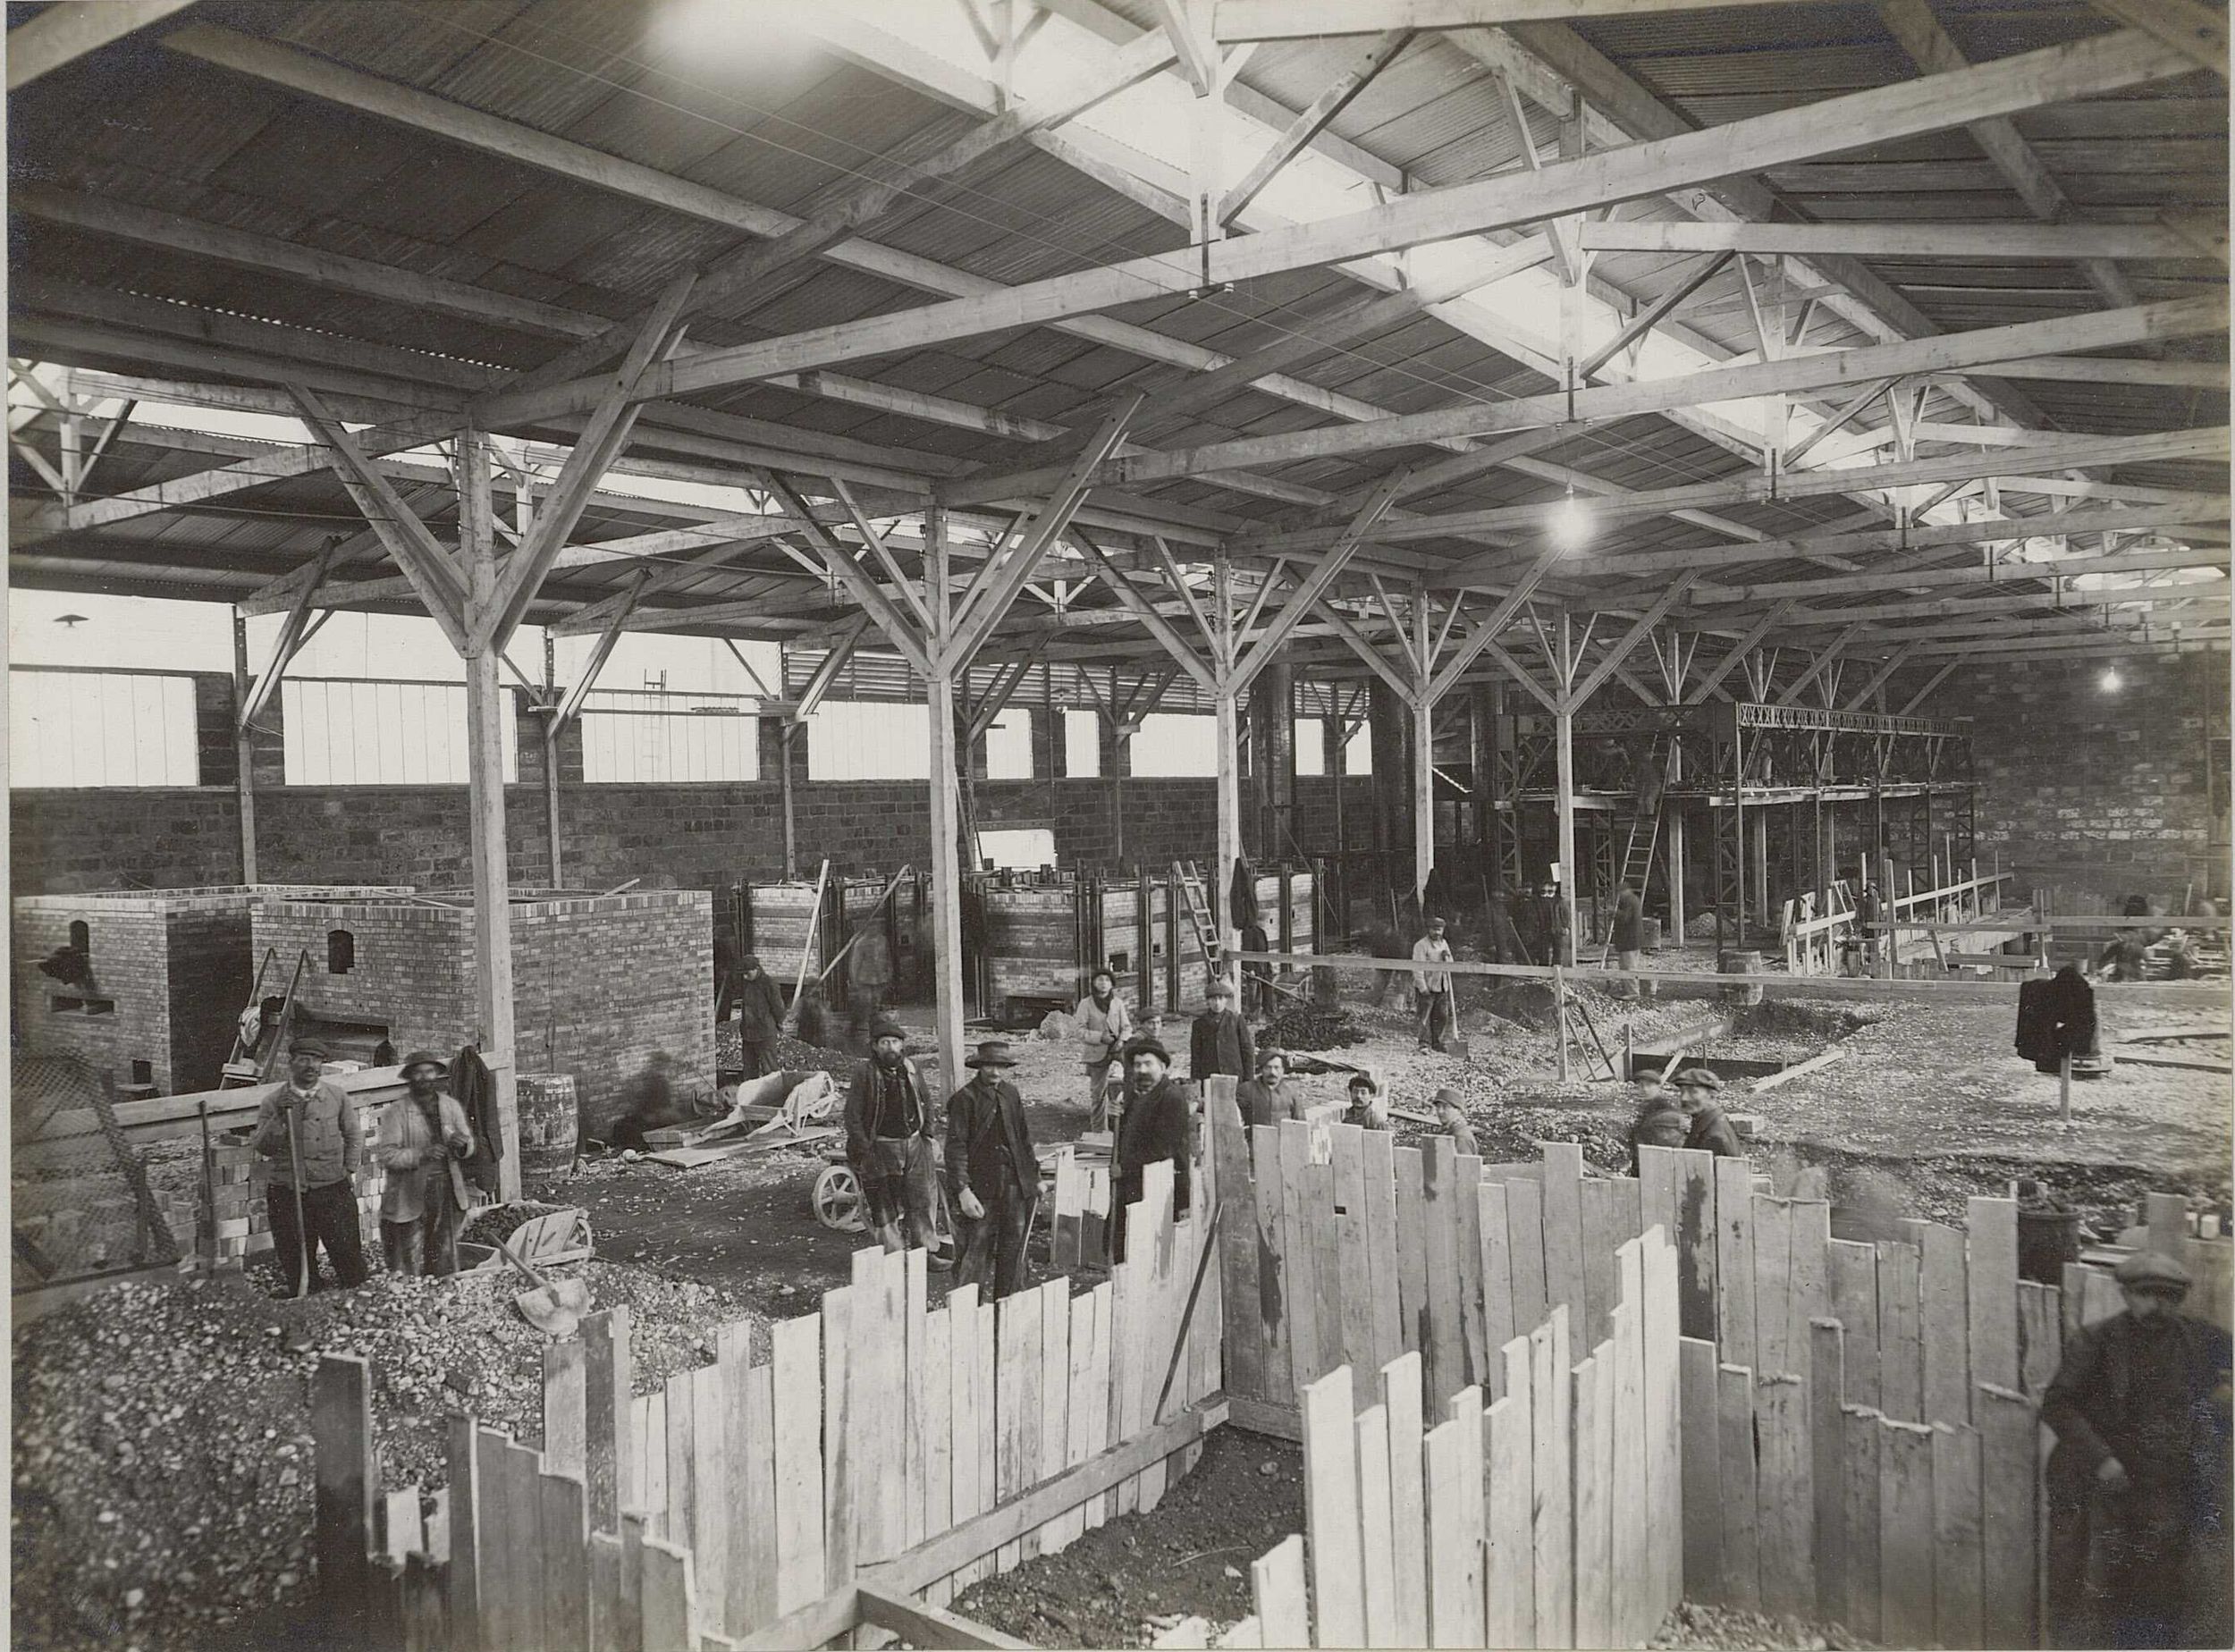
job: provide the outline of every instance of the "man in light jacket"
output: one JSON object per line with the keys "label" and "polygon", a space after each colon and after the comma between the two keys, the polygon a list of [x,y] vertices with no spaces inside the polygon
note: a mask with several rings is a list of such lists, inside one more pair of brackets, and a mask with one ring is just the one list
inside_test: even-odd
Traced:
{"label": "man in light jacket", "polygon": [[1416,941],[1412,954],[1416,966],[1413,973],[1416,1012],[1419,1016],[1421,1047],[1442,1052],[1454,1021],[1452,973],[1435,965],[1450,963],[1455,954],[1445,937],[1446,921],[1438,916],[1429,918],[1427,933]]}
{"label": "man in light jacket", "polygon": [[446,1064],[429,1051],[410,1054],[401,1068],[409,1093],[390,1106],[381,1120],[372,1155],[386,1172],[380,1218],[383,1255],[389,1271],[400,1274],[445,1276],[457,1271],[456,1240],[469,1198],[461,1163],[474,1154],[474,1138],[462,1105],[440,1086],[449,1075]]}
{"label": "man in light jacket", "polygon": [[361,1125],[349,1096],[322,1075],[328,1049],[318,1039],[299,1035],[290,1046],[290,1079],[268,1092],[259,1105],[252,1146],[257,1154],[273,1161],[267,1171],[266,1201],[274,1252],[291,1296],[323,1288],[315,1260],[322,1243],[342,1288],[354,1287],[367,1278],[354,1183],[364,1152]]}
{"label": "man in light jacket", "polygon": [[1079,1001],[1073,1016],[1076,1034],[1084,1048],[1088,1095],[1088,1131],[1109,1129],[1108,1098],[1110,1070],[1134,1031],[1126,1002],[1115,992],[1115,974],[1107,968],[1096,968],[1090,977],[1090,995]]}

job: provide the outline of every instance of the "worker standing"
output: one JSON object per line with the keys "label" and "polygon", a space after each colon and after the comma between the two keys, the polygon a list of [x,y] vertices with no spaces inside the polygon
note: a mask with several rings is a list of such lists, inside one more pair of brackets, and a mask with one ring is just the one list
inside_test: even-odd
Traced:
{"label": "worker standing", "polygon": [[1078,1002],[1072,1020],[1084,1049],[1088,1097],[1087,1130],[1101,1131],[1109,1127],[1108,1100],[1110,1067],[1120,1060],[1120,1052],[1133,1035],[1133,1023],[1126,1001],[1115,993],[1115,974],[1106,967],[1098,967],[1091,974],[1089,996]]}
{"label": "worker standing", "polygon": [[1416,1013],[1420,1020],[1420,1047],[1442,1052],[1454,1020],[1452,973],[1436,966],[1452,961],[1454,954],[1446,936],[1446,921],[1438,915],[1428,919],[1427,932],[1415,942],[1412,954],[1416,966],[1413,973]]}
{"label": "worker standing", "polygon": [[354,1287],[367,1277],[354,1184],[364,1153],[361,1125],[350,1098],[322,1074],[329,1049],[315,1037],[299,1036],[290,1044],[290,1080],[270,1090],[260,1103],[252,1144],[257,1154],[274,1160],[267,1172],[266,1201],[275,1257],[291,1295],[322,1288],[316,1267],[317,1250],[323,1244],[342,1288]]}
{"label": "worker standing", "polygon": [[409,1092],[388,1108],[381,1121],[373,1154],[387,1173],[380,1215],[382,1249],[387,1269],[395,1274],[446,1276],[457,1270],[456,1240],[469,1198],[461,1163],[474,1154],[474,1138],[462,1105],[442,1087],[449,1066],[431,1052],[417,1051],[405,1059],[401,1070]]}
{"label": "worker standing", "polygon": [[1454,1140],[1457,1154],[1479,1156],[1480,1150],[1459,1092],[1453,1088],[1444,1087],[1438,1090],[1433,1099],[1434,1112],[1440,1128]]}
{"label": "worker standing", "polygon": [[1126,1050],[1128,1093],[1118,1126],[1113,1161],[1114,1260],[1126,1260],[1126,1230],[1130,1206],[1143,1197],[1147,1166],[1167,1160],[1173,1167],[1173,1215],[1185,1214],[1190,1203],[1190,1142],[1196,1093],[1187,1082],[1170,1074],[1170,1053],[1160,1040],[1150,1036],[1134,1039]]}
{"label": "worker standing", "polygon": [[738,1012],[744,1078],[750,1080],[772,1072],[770,1049],[780,1034],[784,1008],[780,987],[763,971],[756,956],[749,953],[740,957],[736,1000]]}
{"label": "worker standing", "polygon": [[1199,1088],[1213,1076],[1229,1075],[1240,1080],[1251,1077],[1256,1064],[1253,1035],[1246,1019],[1234,1009],[1234,989],[1224,975],[1213,976],[1206,991],[1206,1009],[1192,1024],[1190,1050],[1190,1079]]}
{"label": "worker standing", "polygon": [[983,1300],[1009,1296],[1025,1283],[1025,1247],[1039,1191],[1038,1164],[1019,1092],[1002,1074],[1016,1065],[1007,1041],[987,1041],[966,1062],[974,1077],[950,1098],[947,1110],[945,1169],[957,1233],[957,1285],[979,1285]]}
{"label": "worker standing", "polygon": [[1236,1098],[1244,1128],[1261,1125],[1276,1126],[1285,1119],[1303,1117],[1302,1101],[1294,1094],[1287,1079],[1286,1056],[1278,1049],[1262,1049],[1257,1053],[1255,1075],[1236,1086]]}
{"label": "worker standing", "polygon": [[[1644,944],[1644,914],[1640,895],[1624,882],[1618,889],[1614,910],[1611,938],[1619,968],[1625,973],[1640,970]],[[1655,982],[1624,979],[1615,982],[1615,996],[1625,999],[1655,997]]]}
{"label": "worker standing", "polygon": [[2172,1256],[2142,1252],[2124,1259],[2115,1272],[2127,1308],[2068,1337],[2059,1369],[2042,1400],[2040,1419],[2056,1436],[2047,1465],[2047,1644],[2054,1647],[2210,1647],[2229,1645],[2227,1514],[2230,1334],[2179,1311],[2191,1284],[2187,1268]]}
{"label": "worker standing", "polygon": [[1734,1127],[1717,1100],[1723,1085],[1720,1076],[1707,1067],[1694,1066],[1679,1073],[1675,1080],[1678,1106],[1691,1121],[1683,1147],[1708,1151],[1719,1157],[1744,1158],[1744,1153]]}
{"label": "worker standing", "polygon": [[881,1014],[871,1024],[872,1056],[856,1067],[844,1111],[848,1158],[860,1184],[873,1230],[887,1252],[900,1252],[920,1245],[932,1252],[929,1266],[939,1271],[951,1265],[936,1253],[934,1200],[936,1190],[931,1129],[932,1114],[919,1070],[904,1054],[905,1032],[896,1019]]}

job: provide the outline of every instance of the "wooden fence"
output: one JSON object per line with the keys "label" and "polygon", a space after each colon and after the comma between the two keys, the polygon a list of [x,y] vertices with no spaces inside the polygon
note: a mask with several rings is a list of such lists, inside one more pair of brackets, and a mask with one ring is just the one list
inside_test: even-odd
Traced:
{"label": "wooden fence", "polygon": [[1174,1221],[1170,1170],[1153,1166],[1127,1221],[1134,1254],[1084,1293],[1063,1277],[990,1305],[966,1285],[930,1310],[924,1252],[856,1252],[850,1285],[825,1294],[821,1311],[771,1325],[761,1357],[750,1320],[719,1328],[713,1363],[678,1373],[651,1395],[635,1395],[626,1309],[591,1316],[581,1336],[548,1349],[542,1450],[461,1417],[451,1424],[448,1488],[431,1500],[408,1486],[383,1493],[371,1448],[369,1370],[363,1360],[328,1355],[316,1379],[319,1578],[334,1615],[365,1619],[367,1645],[506,1651],[558,1646],[689,1652],[717,1646],[820,1646],[873,1622],[924,1644],[999,1644],[981,1639],[925,1639],[956,1589],[1038,1555],[1055,1552],[1113,1515],[1156,1507],[1168,1484],[1193,1467],[1203,1432],[1219,1421],[1220,1278],[1202,1260],[1208,1215]]}

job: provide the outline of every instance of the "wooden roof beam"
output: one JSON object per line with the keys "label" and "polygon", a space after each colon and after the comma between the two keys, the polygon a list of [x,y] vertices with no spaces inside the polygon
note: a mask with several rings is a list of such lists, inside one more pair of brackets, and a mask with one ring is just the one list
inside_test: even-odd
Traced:
{"label": "wooden roof beam", "polygon": [[11,94],[107,45],[182,12],[194,0],[106,0],[101,4],[50,4],[21,26],[7,30],[5,41],[6,88]]}
{"label": "wooden roof beam", "polygon": [[1725,251],[1809,258],[1826,255],[1928,259],[2072,261],[2083,258],[2195,259],[2207,257],[2189,237],[2169,226],[2154,224],[1890,223],[1801,223],[1733,222],[1662,222],[1608,220],[1586,222],[1580,240],[1584,250],[1676,253]]}

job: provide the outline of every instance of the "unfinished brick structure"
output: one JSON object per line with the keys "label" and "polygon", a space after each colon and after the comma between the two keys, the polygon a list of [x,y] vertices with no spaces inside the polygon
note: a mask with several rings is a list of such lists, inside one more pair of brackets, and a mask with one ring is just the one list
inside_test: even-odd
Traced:
{"label": "unfinished brick structure", "polygon": [[[519,1070],[573,1075],[585,1131],[597,1134],[620,1111],[622,1089],[657,1054],[671,1058],[670,1081],[679,1101],[710,1093],[713,1075],[712,896],[704,890],[654,890],[595,897],[518,890],[510,908]],[[469,898],[453,895],[406,899],[266,900],[256,911],[255,945],[277,948],[286,959],[307,948],[313,962],[301,994],[301,1015],[322,1024],[358,1030],[378,1028],[401,1053],[424,1047],[449,1055],[474,1039],[475,941]]]}
{"label": "unfinished brick structure", "polygon": [[[150,1095],[215,1088],[231,1048],[237,1017],[251,995],[260,951],[252,947],[251,908],[272,897],[311,898],[406,894],[406,890],[263,885],[19,897],[13,902],[15,1026],[27,1049],[76,1056],[96,1070],[109,1070],[120,1086]],[[92,982],[64,982],[40,968],[60,948],[83,951]],[[266,991],[284,991],[283,978]]]}

